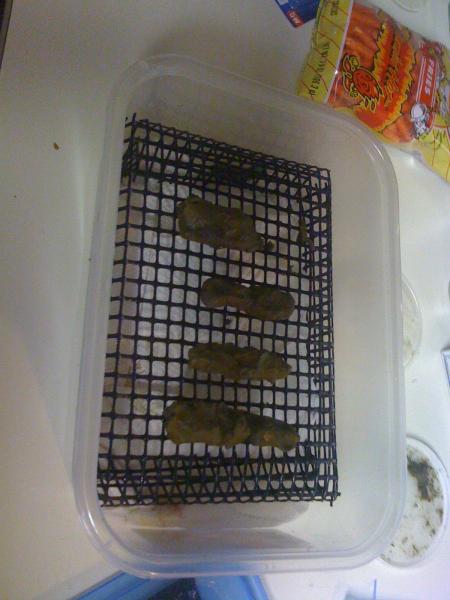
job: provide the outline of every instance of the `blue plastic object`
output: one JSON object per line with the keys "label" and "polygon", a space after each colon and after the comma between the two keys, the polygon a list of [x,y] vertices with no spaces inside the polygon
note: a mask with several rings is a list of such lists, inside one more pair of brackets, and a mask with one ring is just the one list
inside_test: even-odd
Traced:
{"label": "blue plastic object", "polygon": [[320,0],[275,0],[275,1],[293,26],[298,27],[315,18],[317,13]]}
{"label": "blue plastic object", "polygon": [[267,594],[259,577],[220,577],[218,578],[196,578],[196,584],[201,600],[268,600]]}
{"label": "blue plastic object", "polygon": [[[177,586],[177,598],[189,600],[196,597],[202,600],[269,600],[261,581],[259,577],[238,577],[198,578],[194,580],[159,579],[142,579],[123,573],[109,579],[79,596],[77,596],[77,600],[158,600],[158,596],[166,589],[182,581],[187,581],[185,597],[180,590],[181,586]],[[194,586],[197,595],[191,595]],[[191,585],[193,580],[195,585]]]}

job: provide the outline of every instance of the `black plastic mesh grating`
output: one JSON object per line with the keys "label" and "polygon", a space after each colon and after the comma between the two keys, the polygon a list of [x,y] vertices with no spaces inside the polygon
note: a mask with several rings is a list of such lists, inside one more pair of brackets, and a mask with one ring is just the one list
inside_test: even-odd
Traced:
{"label": "black plastic mesh grating", "polygon": [[[334,500],[338,493],[335,434],[333,350],[331,242],[331,190],[329,171],[261,154],[133,117],[127,124],[118,213],[106,361],[98,469],[98,493],[102,505],[185,503]],[[284,420],[298,427],[302,444],[289,453],[244,444],[228,449],[200,444],[175,446],[165,435],[162,413],[166,405],[177,397],[222,400],[229,405]],[[253,216],[257,230],[266,236],[267,251],[250,254],[188,242],[176,234],[175,204],[192,193],[223,206],[234,206]],[[191,371],[187,366],[187,353],[195,343],[210,341],[249,345],[283,353],[293,370],[286,380],[275,383],[224,381],[222,377]],[[226,275],[245,282],[266,282],[290,291],[298,306],[289,321],[276,323],[247,317],[231,308],[209,309],[200,304],[198,292],[204,280],[212,274]],[[302,223],[306,224],[310,243],[305,243]]]}

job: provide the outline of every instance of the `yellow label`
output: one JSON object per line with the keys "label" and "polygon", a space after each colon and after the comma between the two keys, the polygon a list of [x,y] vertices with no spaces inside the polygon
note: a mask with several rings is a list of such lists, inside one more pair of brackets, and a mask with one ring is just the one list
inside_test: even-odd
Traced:
{"label": "yellow label", "polygon": [[299,77],[297,93],[310,98],[317,102],[326,102],[336,74],[336,66],[339,65],[353,0],[322,0],[316,19],[316,23],[310,52]]}
{"label": "yellow label", "polygon": [[446,179],[450,184],[450,125],[447,123],[438,115],[430,132],[422,136],[419,140],[420,145],[419,149],[428,165]]}

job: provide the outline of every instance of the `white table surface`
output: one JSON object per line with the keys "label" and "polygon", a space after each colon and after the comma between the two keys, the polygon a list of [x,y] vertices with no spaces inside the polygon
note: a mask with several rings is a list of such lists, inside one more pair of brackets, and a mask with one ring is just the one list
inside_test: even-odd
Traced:
{"label": "white table surface", "polygon": [[[0,422],[1,479],[1,544],[0,599],[67,599],[113,572],[91,545],[77,518],[71,489],[70,474],[81,337],[96,185],[104,130],[105,107],[112,85],[122,71],[139,58],[162,52],[184,53],[292,92],[309,40],[310,26],[294,31],[271,0],[78,0],[15,0],[0,81],[0,185],[2,204],[0,247],[1,264],[0,321],[1,340],[0,383],[2,412]],[[431,443],[450,471],[450,403],[439,351],[450,343],[448,283],[450,278],[449,250],[450,188],[408,156],[392,150],[400,191],[403,270],[417,295],[425,324],[420,354],[406,372],[408,431]],[[450,533],[428,566],[399,573],[377,561],[354,571],[276,575],[264,578],[273,597],[282,600],[344,598],[347,592],[371,597],[373,582],[377,578],[378,598],[393,600],[447,600],[450,596]],[[403,21],[447,41],[446,0],[435,0],[427,17],[404,14]]]}

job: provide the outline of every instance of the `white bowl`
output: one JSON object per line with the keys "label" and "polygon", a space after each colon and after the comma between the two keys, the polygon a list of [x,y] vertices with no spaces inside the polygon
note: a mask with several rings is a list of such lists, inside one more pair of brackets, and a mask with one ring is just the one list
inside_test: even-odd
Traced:
{"label": "white bowl", "polygon": [[441,542],[448,524],[449,512],[449,480],[444,466],[436,454],[428,445],[414,437],[407,437],[408,472],[405,511],[398,529],[388,549],[381,555],[381,559],[393,566],[401,568],[422,565],[434,553]]}

